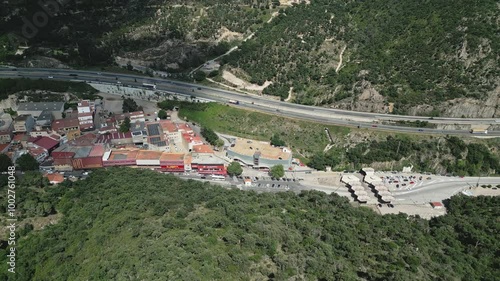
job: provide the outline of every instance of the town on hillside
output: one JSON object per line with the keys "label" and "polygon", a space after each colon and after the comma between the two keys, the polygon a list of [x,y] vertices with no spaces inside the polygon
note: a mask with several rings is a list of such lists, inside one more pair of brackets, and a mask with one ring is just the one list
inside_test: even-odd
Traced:
{"label": "town on hillside", "polygon": [[[6,113],[1,114],[0,141],[0,152],[8,155],[14,163],[24,154],[30,154],[39,164],[40,169],[49,179],[51,183],[57,184],[67,179],[76,180],[72,173],[79,170],[79,178],[84,178],[91,169],[118,166],[126,166],[151,169],[161,172],[195,175],[200,178],[223,179],[227,176],[227,166],[234,161],[239,162],[244,167],[252,168],[259,171],[267,171],[275,165],[283,165],[284,169],[291,170],[300,163],[293,159],[291,150],[286,147],[276,147],[267,142],[231,137],[222,138],[224,144],[218,147],[209,144],[201,135],[201,128],[178,118],[176,112],[168,111],[166,116],[160,116],[158,111],[146,112],[142,110],[114,114],[106,111],[102,99],[95,100],[79,100],[76,108],[65,108],[64,102],[41,102],[21,103],[17,104],[17,116],[13,117]],[[170,119],[173,114],[177,120]]]}

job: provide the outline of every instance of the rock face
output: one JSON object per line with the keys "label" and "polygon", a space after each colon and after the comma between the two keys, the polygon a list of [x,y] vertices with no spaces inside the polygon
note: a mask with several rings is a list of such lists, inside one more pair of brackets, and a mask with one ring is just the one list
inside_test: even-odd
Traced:
{"label": "rock face", "polygon": [[439,106],[444,116],[455,117],[460,117],[464,116],[468,118],[493,118],[500,117],[500,85],[495,91],[489,94],[486,100],[478,100],[462,98],[463,99],[457,99],[446,102]]}

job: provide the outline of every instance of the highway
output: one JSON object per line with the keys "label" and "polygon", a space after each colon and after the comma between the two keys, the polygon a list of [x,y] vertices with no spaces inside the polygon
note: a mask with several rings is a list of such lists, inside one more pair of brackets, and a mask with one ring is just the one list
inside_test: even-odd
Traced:
{"label": "highway", "polygon": [[[461,118],[453,118],[410,116],[384,114],[350,111],[302,105],[278,101],[255,95],[249,95],[205,86],[166,79],[127,74],[66,69],[17,68],[0,67],[0,78],[50,79],[64,81],[77,81],[118,85],[143,88],[143,83],[155,83],[158,90],[209,99],[218,102],[226,103],[230,100],[236,100],[241,103],[234,106],[291,118],[299,119],[327,124],[371,129],[404,133],[473,136],[468,130],[446,130],[426,128],[418,128],[383,124],[379,122],[400,121],[424,121],[437,124],[482,125],[500,124],[500,119],[490,118],[479,118],[475,119]],[[500,137],[500,131],[489,131],[488,134],[481,134],[476,136],[489,137]]]}

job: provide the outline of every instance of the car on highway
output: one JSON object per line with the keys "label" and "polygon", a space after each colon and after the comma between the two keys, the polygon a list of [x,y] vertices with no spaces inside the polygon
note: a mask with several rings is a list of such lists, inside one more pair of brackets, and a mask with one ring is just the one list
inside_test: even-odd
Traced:
{"label": "car on highway", "polygon": [[421,129],[418,129],[419,132],[423,132],[425,130]]}
{"label": "car on highway", "polygon": [[416,182],[412,181],[411,180],[410,184],[414,184]]}
{"label": "car on highway", "polygon": [[402,186],[406,186],[407,184],[406,183],[402,183]]}
{"label": "car on highway", "polygon": [[49,79],[53,79],[55,77],[51,76],[48,76]]}
{"label": "car on highway", "polygon": [[428,180],[429,180],[433,179],[430,177],[425,178]]}
{"label": "car on highway", "polygon": [[373,125],[370,127],[379,127],[377,125]]}

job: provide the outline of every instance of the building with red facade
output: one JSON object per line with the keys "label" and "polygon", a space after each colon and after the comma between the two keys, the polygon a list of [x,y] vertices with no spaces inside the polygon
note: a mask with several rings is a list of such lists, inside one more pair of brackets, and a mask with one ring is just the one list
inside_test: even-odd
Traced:
{"label": "building with red facade", "polygon": [[213,155],[193,155],[191,159],[191,169],[198,172],[199,174],[212,175],[227,175],[227,169],[226,171],[225,161]]}
{"label": "building with red facade", "polygon": [[162,171],[169,172],[183,172],[185,171],[184,166],[184,159],[185,155],[184,154],[172,153],[163,153],[160,158],[160,167]]}

